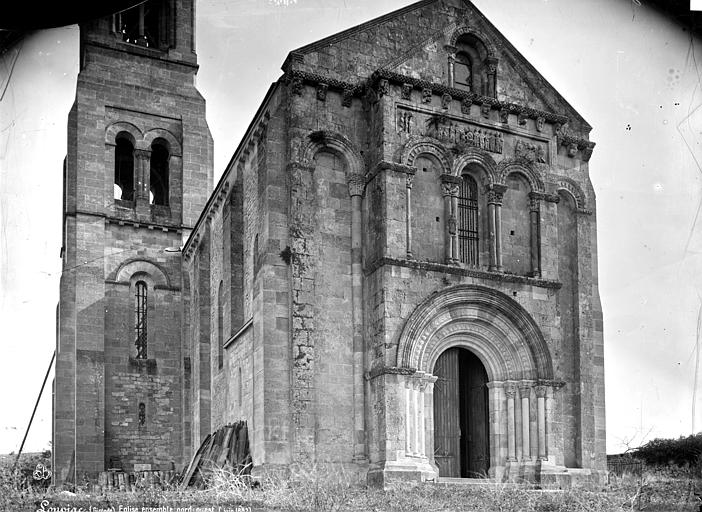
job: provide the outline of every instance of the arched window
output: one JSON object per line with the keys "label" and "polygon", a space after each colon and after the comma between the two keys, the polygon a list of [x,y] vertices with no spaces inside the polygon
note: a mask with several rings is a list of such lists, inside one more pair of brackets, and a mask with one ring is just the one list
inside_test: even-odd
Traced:
{"label": "arched window", "polygon": [[461,262],[474,266],[479,266],[479,229],[478,206],[478,191],[477,184],[474,178],[468,174],[464,174],[460,187],[458,202],[458,230],[460,258]]}
{"label": "arched window", "polygon": [[127,137],[118,135],[116,140],[115,151],[114,190],[114,198],[122,200],[132,201],[134,194],[134,148],[132,143]]}
{"label": "arched window", "polygon": [[157,139],[152,145],[150,163],[150,203],[156,205],[168,206],[169,202],[169,153],[164,141]]}
{"label": "arched window", "polygon": [[218,318],[217,322],[218,350],[218,368],[223,369],[224,351],[223,326],[224,315],[223,312],[223,304],[224,300],[223,295],[223,283],[224,282],[220,281],[218,292]]}
{"label": "arched window", "polygon": [[473,82],[472,63],[470,58],[466,52],[459,52],[456,56],[454,72],[455,73],[454,86],[459,89],[470,91],[473,89]]}
{"label": "arched window", "polygon": [[147,284],[143,281],[137,281],[135,288],[135,343],[137,354],[136,359],[147,359]]}
{"label": "arched window", "polygon": [[462,34],[456,41],[456,52],[453,64],[449,60],[449,65],[454,65],[453,78],[453,87],[474,92],[478,94],[494,97],[496,85],[496,66],[497,60],[494,56],[490,55],[487,47],[483,41],[473,34]]}

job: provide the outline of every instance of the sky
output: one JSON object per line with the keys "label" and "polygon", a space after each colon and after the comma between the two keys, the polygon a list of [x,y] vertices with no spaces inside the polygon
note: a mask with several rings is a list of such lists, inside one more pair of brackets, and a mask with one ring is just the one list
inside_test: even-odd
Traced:
{"label": "sky", "polygon": [[[702,199],[702,91],[700,87],[702,45],[681,28],[651,10],[644,0],[473,0],[475,4],[594,128],[589,137],[598,144],[590,161],[590,174],[597,197],[599,283],[604,315],[608,453],[616,453],[657,437],[675,437],[702,430],[702,397],[693,398],[699,309],[702,299]],[[66,118],[74,98],[78,63],[78,28],[73,26],[37,32],[0,58],[0,397],[0,454],[18,450],[55,345],[55,316],[60,274],[62,162],[66,152]],[[412,3],[399,0],[198,0],[196,40],[200,66],[196,84],[207,101],[207,119],[215,142],[215,181],[219,178],[271,82],[279,78],[281,64],[290,50]],[[47,449],[51,438],[51,373],[24,451]]]}

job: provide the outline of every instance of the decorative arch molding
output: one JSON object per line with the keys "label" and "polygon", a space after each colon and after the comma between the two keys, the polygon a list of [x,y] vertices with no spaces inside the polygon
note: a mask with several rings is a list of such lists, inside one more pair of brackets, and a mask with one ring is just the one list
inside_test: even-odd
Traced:
{"label": "decorative arch molding", "polygon": [[571,195],[575,201],[576,207],[580,210],[588,210],[589,202],[582,188],[572,179],[564,177],[559,177],[556,181],[556,191],[564,191]]}
{"label": "decorative arch molding", "polygon": [[170,281],[166,273],[160,266],[150,261],[136,258],[132,258],[124,262],[111,274],[109,279],[118,282],[129,283],[135,274],[145,274],[151,277],[154,286],[161,286],[171,288]]}
{"label": "decorative arch molding", "polygon": [[494,185],[497,180],[497,165],[494,159],[486,152],[477,148],[469,148],[454,160],[452,165],[451,174],[460,177],[463,170],[467,165],[476,164],[484,171],[483,181],[483,185],[488,186]]}
{"label": "decorative arch molding", "polygon": [[405,146],[402,152],[401,158],[401,162],[413,168],[415,159],[422,154],[429,154],[435,157],[441,166],[441,174],[447,174],[451,172],[451,159],[444,147],[433,139],[429,138],[420,138],[409,141]]}
{"label": "decorative arch molding", "polygon": [[478,285],[458,285],[434,294],[416,307],[406,322],[399,339],[397,359],[397,366],[431,373],[440,354],[452,346],[461,346],[471,350],[482,360],[491,381],[518,380],[526,379],[539,380],[553,379],[553,365],[549,349],[536,322],[521,305],[501,292]]}
{"label": "decorative arch molding", "polygon": [[493,44],[488,36],[480,30],[463,25],[456,28],[451,34],[449,38],[449,45],[455,47],[460,36],[468,35],[472,36],[480,41],[485,47],[488,53],[487,57],[492,58],[497,57],[497,50],[495,45]]}
{"label": "decorative arch molding", "polygon": [[143,135],[140,129],[132,123],[120,121],[113,123],[106,128],[105,135],[105,143],[109,145],[115,146],[117,134],[125,132],[131,136],[131,142],[136,149],[137,144],[143,139]]}
{"label": "decorative arch molding", "polygon": [[170,132],[164,129],[157,128],[147,131],[144,135],[141,149],[150,149],[154,141],[159,138],[164,139],[168,144],[169,156],[176,156],[180,157],[182,154],[181,146],[176,137]]}
{"label": "decorative arch molding", "polygon": [[520,174],[528,181],[532,192],[539,192],[543,193],[545,189],[543,181],[536,170],[528,163],[520,161],[519,162],[512,160],[504,160],[498,164],[497,169],[498,182],[505,185],[510,174]]}
{"label": "decorative arch molding", "polygon": [[347,166],[347,174],[364,176],[366,172],[366,165],[363,157],[354,144],[346,137],[340,133],[325,130],[321,130],[310,133],[300,149],[299,154],[299,164],[306,167],[314,167],[314,158],[319,151],[324,150],[330,150],[340,155],[346,160]]}

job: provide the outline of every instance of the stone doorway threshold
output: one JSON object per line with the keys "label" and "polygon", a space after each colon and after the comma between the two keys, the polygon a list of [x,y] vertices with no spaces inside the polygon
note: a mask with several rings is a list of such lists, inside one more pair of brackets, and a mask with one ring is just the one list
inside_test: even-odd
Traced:
{"label": "stone doorway threshold", "polygon": [[488,487],[511,488],[534,488],[536,487],[534,483],[524,482],[498,482],[492,479],[480,478],[468,478],[446,477],[439,477],[437,484],[468,486],[480,487],[481,486]]}

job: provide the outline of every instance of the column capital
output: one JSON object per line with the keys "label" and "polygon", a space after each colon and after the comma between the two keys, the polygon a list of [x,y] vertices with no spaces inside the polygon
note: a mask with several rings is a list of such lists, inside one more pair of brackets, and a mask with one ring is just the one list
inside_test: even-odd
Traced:
{"label": "column capital", "polygon": [[529,398],[531,393],[532,385],[527,383],[520,383],[518,386],[520,393],[520,398]]}
{"label": "column capital", "polygon": [[411,189],[413,188],[414,179],[415,175],[414,173],[407,173],[406,178],[406,188]]}
{"label": "column capital", "polygon": [[348,187],[350,196],[363,196],[365,185],[365,179],[363,175],[359,174],[350,174],[347,178]]}
{"label": "column capital", "polygon": [[507,398],[510,399],[514,399],[516,396],[516,387],[513,383],[509,383],[505,385],[505,393]]}
{"label": "column capital", "polygon": [[501,205],[504,194],[508,188],[505,185],[495,184],[487,187],[486,191],[487,195],[487,200],[488,204],[492,204]]}
{"label": "column capital", "polygon": [[137,159],[150,159],[151,153],[151,151],[147,149],[134,149],[134,157]]}
{"label": "column capital", "polygon": [[542,385],[536,385],[535,390],[537,398],[544,398],[546,397],[547,387]]}

